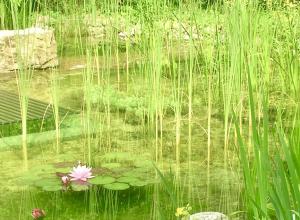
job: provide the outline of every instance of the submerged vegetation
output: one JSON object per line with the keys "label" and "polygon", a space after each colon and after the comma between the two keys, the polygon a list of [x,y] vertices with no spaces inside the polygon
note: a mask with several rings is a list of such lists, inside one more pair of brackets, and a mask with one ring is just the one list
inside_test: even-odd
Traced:
{"label": "submerged vegetation", "polygon": [[[21,121],[14,124],[0,126],[0,165],[4,183],[0,188],[0,219],[113,219],[153,219],[157,220],[186,219],[195,212],[216,211],[226,214],[231,219],[278,219],[293,220],[300,219],[300,117],[299,113],[300,89],[300,6],[298,1],[286,0],[194,0],[121,0],[111,1],[83,0],[52,1],[42,0],[0,0],[0,30],[20,29],[32,26],[54,30],[60,62],[59,67],[46,70],[25,69],[26,60],[18,60],[22,68],[7,74],[0,73],[0,89],[19,94]],[[28,101],[30,97],[52,104],[54,118],[40,121],[28,121]],[[7,139],[19,135],[16,146],[9,148],[5,145]],[[59,115],[60,106],[72,110],[75,114]],[[29,143],[37,136],[44,137],[45,143]],[[54,138],[46,138],[44,130],[54,130]]]}

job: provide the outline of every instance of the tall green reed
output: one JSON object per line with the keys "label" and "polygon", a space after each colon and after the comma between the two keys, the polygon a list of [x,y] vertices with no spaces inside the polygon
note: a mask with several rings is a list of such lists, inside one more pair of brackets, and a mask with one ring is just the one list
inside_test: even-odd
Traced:
{"label": "tall green reed", "polygon": [[21,116],[22,122],[22,150],[24,165],[24,169],[27,170],[28,168],[28,160],[27,139],[27,118],[28,102],[29,94],[30,82],[32,74],[32,70],[28,70],[22,69],[24,70],[18,70],[16,75],[19,93],[20,107]]}
{"label": "tall green reed", "polygon": [[[265,163],[269,161],[264,161],[266,154],[268,151],[268,136],[262,137],[259,135],[256,120],[255,108],[255,104],[253,100],[253,94],[251,81],[250,74],[248,74],[249,79],[248,83],[249,89],[249,101],[252,118],[253,145],[254,153],[253,158],[251,158],[252,162],[248,158],[247,149],[242,137],[241,136],[239,124],[235,120],[236,126],[239,146],[240,156],[244,178],[245,186],[246,202],[246,206],[249,211],[248,216],[255,219],[266,219],[267,207],[267,185],[266,178],[269,173],[269,167],[267,167]],[[268,128],[268,118],[264,122],[264,129],[269,129]],[[266,130],[264,135],[267,135],[268,130]],[[257,179],[260,180],[258,184]]]}
{"label": "tall green reed", "polygon": [[149,53],[150,63],[150,67],[148,74],[150,86],[149,91],[151,91],[151,96],[149,96],[150,100],[150,104],[149,113],[153,119],[154,124],[155,128],[155,160],[158,162],[160,159],[162,162],[162,147],[159,141],[159,132],[162,128],[161,123],[162,125],[163,111],[163,105],[164,103],[162,97],[163,93],[162,92],[162,84],[163,86],[162,77],[162,60],[164,55],[163,53],[162,36],[157,33],[153,32],[152,36],[150,38],[150,44],[151,52]]}
{"label": "tall green reed", "polygon": [[52,102],[54,117],[55,122],[56,140],[56,152],[58,155],[61,151],[60,146],[60,126],[61,120],[59,112],[59,106],[60,102],[59,97],[59,91],[60,87],[59,82],[57,71],[53,70],[52,69],[51,76],[51,81],[50,79],[51,89]]}
{"label": "tall green reed", "polygon": [[283,155],[277,154],[274,160],[274,168],[272,182],[270,192],[270,201],[273,206],[276,214],[273,214],[279,219],[296,219],[300,218],[300,210],[299,203],[300,193],[298,185],[300,180],[299,169],[300,166],[299,161],[299,126],[298,115],[297,118],[297,122],[296,122],[292,132],[289,134],[285,134],[281,127],[278,130],[278,135],[280,140],[278,150]]}
{"label": "tall green reed", "polygon": [[[172,93],[174,105],[174,110],[175,132],[175,151],[177,175],[179,177],[180,170],[180,166],[181,144],[181,133],[182,113],[182,104],[181,106],[183,93],[182,89],[183,87],[183,82],[182,65],[180,65],[181,60],[181,56],[180,52],[176,61],[176,59],[175,55],[173,50],[172,49],[171,56],[172,68],[171,72],[172,82]],[[171,41],[171,45],[176,42]],[[179,47],[181,46],[181,42],[179,42]]]}
{"label": "tall green reed", "polygon": [[84,103],[83,116],[84,128],[85,132],[84,133],[86,142],[85,147],[86,149],[87,147],[87,160],[90,165],[92,161],[93,148],[92,150],[92,135],[93,131],[94,123],[92,123],[93,119],[92,105],[92,101],[91,100],[92,96],[91,92],[93,87],[93,76],[94,78],[93,69],[93,58],[89,50],[88,49],[86,58],[87,63],[87,67],[85,69],[83,73],[84,94]]}
{"label": "tall green reed", "polygon": [[[289,133],[286,133],[286,127],[282,124],[282,120],[279,115],[276,123],[278,138],[274,139],[276,145],[270,148],[269,135],[270,131],[269,127],[268,94],[264,93],[263,114],[264,117],[262,129],[253,118],[253,145],[254,153],[252,158],[247,157],[246,145],[241,137],[238,122],[236,125],[240,150],[240,159],[244,176],[245,187],[246,207],[248,211],[248,217],[256,219],[282,219],[294,219],[299,217],[299,190],[298,186],[299,180],[299,146],[299,121],[298,113],[295,115],[294,122]],[[249,93],[251,114],[255,115],[252,87],[249,80]]]}
{"label": "tall green reed", "polygon": [[0,3],[0,29],[11,29],[26,28],[31,22],[31,17],[34,12],[34,11],[38,10],[39,5],[39,1],[33,0],[27,0],[29,1],[21,0],[1,0]]}
{"label": "tall green reed", "polygon": [[[30,54],[28,54],[29,37],[17,36],[16,39],[17,43],[16,48],[17,46],[17,58],[19,70],[16,70],[16,79],[18,88],[20,104],[20,109],[22,125],[22,150],[24,165],[24,169],[27,170],[28,168],[28,163],[27,140],[27,119],[28,99],[31,80],[33,72],[31,68],[27,69],[30,63]],[[12,1],[9,1],[11,12],[12,25],[13,29],[17,29],[28,26],[28,18],[31,14],[31,10],[27,11],[25,10],[20,12],[18,9],[19,5]]]}

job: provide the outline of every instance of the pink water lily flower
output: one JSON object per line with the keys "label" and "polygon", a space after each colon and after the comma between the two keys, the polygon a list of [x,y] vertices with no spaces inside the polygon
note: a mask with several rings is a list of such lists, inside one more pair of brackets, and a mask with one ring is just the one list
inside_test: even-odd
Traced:
{"label": "pink water lily flower", "polygon": [[61,178],[63,185],[67,186],[69,184],[70,180],[68,176],[65,176],[61,177]]}
{"label": "pink water lily flower", "polygon": [[69,175],[71,178],[72,176],[71,181],[81,181],[85,182],[89,179],[94,177],[93,175],[92,177],[91,167],[87,167],[86,165],[82,166],[81,167],[81,163],[80,165],[79,163],[77,167],[73,167],[73,169]]}
{"label": "pink water lily flower", "polygon": [[32,215],[33,219],[41,219],[46,216],[46,214],[44,210],[38,208],[34,208],[32,211]]}

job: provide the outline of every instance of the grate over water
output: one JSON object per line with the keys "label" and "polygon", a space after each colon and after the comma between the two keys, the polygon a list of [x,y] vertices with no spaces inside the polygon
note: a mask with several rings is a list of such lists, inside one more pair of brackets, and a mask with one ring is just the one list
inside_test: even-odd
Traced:
{"label": "grate over water", "polygon": [[[10,124],[14,123],[21,122],[21,107],[19,97],[19,95],[2,90],[0,90],[0,125]],[[28,98],[27,120],[43,120],[48,118],[53,117],[54,113],[53,105],[37,100],[30,98]],[[59,115],[67,115],[70,110],[63,108],[59,108]]]}

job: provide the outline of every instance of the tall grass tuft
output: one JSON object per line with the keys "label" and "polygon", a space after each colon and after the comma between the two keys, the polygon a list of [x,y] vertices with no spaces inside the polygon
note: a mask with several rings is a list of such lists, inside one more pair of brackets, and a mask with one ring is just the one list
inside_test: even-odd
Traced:
{"label": "tall grass tuft", "polygon": [[300,218],[300,192],[299,187],[300,177],[299,168],[300,170],[299,155],[299,121],[297,121],[292,133],[287,135],[283,133],[282,129],[279,129],[278,133],[280,141],[280,149],[278,149],[279,152],[283,152],[282,155],[276,155],[274,162],[274,172],[270,192],[270,201],[272,204],[276,214],[273,214],[279,219],[296,219]]}

